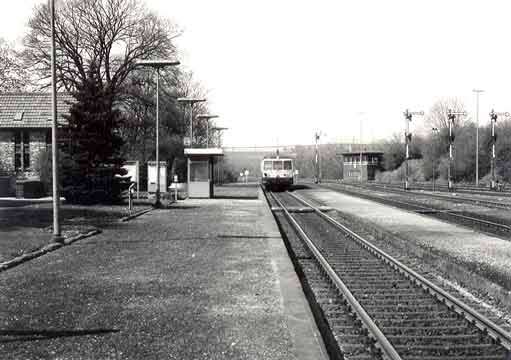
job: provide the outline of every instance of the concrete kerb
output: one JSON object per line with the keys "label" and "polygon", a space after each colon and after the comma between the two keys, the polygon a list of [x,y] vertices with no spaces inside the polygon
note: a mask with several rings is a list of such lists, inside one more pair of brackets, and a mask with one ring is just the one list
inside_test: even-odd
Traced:
{"label": "concrete kerb", "polygon": [[[32,259],[39,257],[47,253],[58,249],[64,246],[70,245],[75,242],[79,240],[93,236],[102,232],[98,228],[83,234],[79,234],[70,238],[65,239],[63,243],[52,243],[45,246],[40,249],[22,255],[14,258],[10,260],[0,263],[0,272],[4,271],[21,264]],[[119,220],[121,222],[125,222],[129,220],[144,214],[154,209],[148,208],[131,215],[124,217]]]}
{"label": "concrete kerb", "polygon": [[80,234],[70,238],[65,239],[63,243],[52,243],[47,245],[42,248],[32,252],[24,254],[8,261],[0,263],[0,272],[4,271],[23,263],[30,260],[41,256],[47,253],[58,249],[64,246],[69,245],[78,240],[93,236],[102,232],[100,231],[102,230],[96,229],[84,234]]}
{"label": "concrete kerb", "polygon": [[118,221],[120,222],[125,222],[142,215],[149,212],[153,210],[153,208],[147,208],[149,209],[144,209],[140,211],[130,215],[123,217]]}

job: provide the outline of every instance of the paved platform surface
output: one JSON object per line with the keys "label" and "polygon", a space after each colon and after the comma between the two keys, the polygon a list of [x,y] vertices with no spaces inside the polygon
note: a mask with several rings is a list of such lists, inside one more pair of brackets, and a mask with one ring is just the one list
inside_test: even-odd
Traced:
{"label": "paved platform surface", "polygon": [[263,199],[239,199],[241,190],[236,189],[236,196],[228,197],[229,191],[224,189],[223,199],[189,200],[179,202],[171,209],[153,211],[134,220],[105,230],[103,234],[79,242],[21,265],[0,274],[0,353],[2,359],[327,359],[326,354],[317,329],[273,218]]}
{"label": "paved platform surface", "polygon": [[504,278],[511,279],[511,242],[495,237],[474,231],[467,228],[449,223],[423,215],[402,210],[367,200],[358,198],[329,190],[318,189],[304,191],[304,193],[325,204],[346,213],[363,218],[406,238],[415,241],[420,245],[427,248],[432,248],[467,263],[471,263],[483,268],[490,268],[496,273],[501,274]]}

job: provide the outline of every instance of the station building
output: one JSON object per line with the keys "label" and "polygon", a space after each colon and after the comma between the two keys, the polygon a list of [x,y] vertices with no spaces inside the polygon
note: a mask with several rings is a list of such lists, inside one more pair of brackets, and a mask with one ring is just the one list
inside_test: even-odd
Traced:
{"label": "station building", "polygon": [[[52,102],[50,93],[39,93],[22,92],[18,93],[0,93],[0,196],[13,196],[16,179],[33,179],[38,180],[40,175],[39,159],[42,152],[51,150],[51,137],[52,117],[51,106]],[[58,119],[60,124],[66,123],[62,115],[68,114],[71,104],[74,100],[71,94],[60,93],[57,97]]]}
{"label": "station building", "polygon": [[346,152],[342,153],[343,159],[343,179],[347,181],[362,181],[375,180],[375,173],[382,168],[383,152],[377,151],[360,151],[358,152]]}

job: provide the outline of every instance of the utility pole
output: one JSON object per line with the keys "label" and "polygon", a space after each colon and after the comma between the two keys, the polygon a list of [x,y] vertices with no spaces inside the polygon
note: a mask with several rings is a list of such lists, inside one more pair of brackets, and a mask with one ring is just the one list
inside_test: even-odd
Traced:
{"label": "utility pole", "polygon": [[476,186],[480,185],[479,184],[479,97],[480,93],[484,92],[484,90],[476,89],[471,90],[476,94]]}
{"label": "utility pole", "polygon": [[495,128],[496,123],[499,116],[509,117],[511,115],[507,112],[496,112],[492,109],[490,113],[491,127],[492,125],[491,132],[492,147],[491,166],[491,183],[490,187],[492,190],[496,190],[496,178],[495,174],[496,166],[496,145],[497,137],[496,133]]}
{"label": "utility pole", "polygon": [[409,129],[410,122],[412,121],[412,116],[417,115],[424,116],[424,111],[414,112],[410,112],[407,108],[404,113],[406,126],[405,133],[405,176],[404,189],[409,191],[409,166],[408,162],[409,156],[409,146],[411,142],[412,134]]}
{"label": "utility pole", "polygon": [[453,180],[455,170],[454,166],[454,158],[453,154],[454,148],[454,141],[455,137],[454,132],[454,123],[456,116],[461,115],[465,116],[467,112],[461,111],[463,112],[456,112],[449,109],[447,114],[449,126],[449,155],[448,178],[448,191],[452,191],[454,187]]}
{"label": "utility pole", "polygon": [[315,135],[315,154],[316,174],[316,183],[321,183],[321,162],[319,146],[318,141],[319,143],[320,136],[320,132],[316,132]]}

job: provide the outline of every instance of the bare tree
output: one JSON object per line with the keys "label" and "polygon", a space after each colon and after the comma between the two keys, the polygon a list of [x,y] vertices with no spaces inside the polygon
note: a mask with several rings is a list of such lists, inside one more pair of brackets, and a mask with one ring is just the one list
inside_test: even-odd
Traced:
{"label": "bare tree", "polygon": [[[461,112],[466,110],[465,106],[461,100],[457,98],[448,97],[450,98],[442,98],[436,101],[426,115],[425,122],[428,127],[428,132],[434,127],[440,129],[444,129],[449,127],[448,119],[447,116],[449,109],[456,112]],[[454,124],[454,128],[461,127],[467,121],[466,117],[462,116],[456,116]]]}
{"label": "bare tree", "polygon": [[21,61],[19,55],[10,44],[9,44],[2,39],[0,39],[0,92],[11,91],[20,91],[27,87],[29,84],[28,74]]}
{"label": "bare tree", "polygon": [[[59,87],[70,91],[75,90],[79,84],[84,82],[92,63],[104,90],[115,96],[121,91],[122,86],[130,73],[135,69],[135,62],[140,59],[165,58],[172,57],[177,53],[172,41],[179,33],[174,25],[147,10],[140,0],[69,0],[60,4],[57,9],[56,18],[57,67]],[[24,56],[27,64],[39,73],[41,86],[47,86],[50,75],[50,17],[48,4],[41,4],[34,9],[33,17],[28,21],[30,30],[24,41],[25,49]]]}

